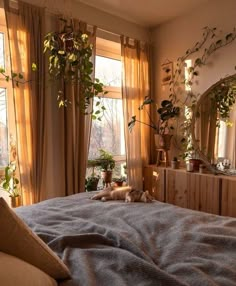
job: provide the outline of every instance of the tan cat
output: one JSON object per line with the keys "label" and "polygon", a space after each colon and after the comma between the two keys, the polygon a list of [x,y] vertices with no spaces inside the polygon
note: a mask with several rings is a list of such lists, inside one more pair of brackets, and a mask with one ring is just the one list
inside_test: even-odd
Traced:
{"label": "tan cat", "polygon": [[151,202],[153,199],[150,195],[148,191],[132,190],[132,188],[128,186],[127,187],[123,187],[112,189],[112,187],[109,187],[98,193],[92,197],[91,198],[91,199],[96,200],[100,200],[104,201],[111,200],[125,200],[125,202]]}

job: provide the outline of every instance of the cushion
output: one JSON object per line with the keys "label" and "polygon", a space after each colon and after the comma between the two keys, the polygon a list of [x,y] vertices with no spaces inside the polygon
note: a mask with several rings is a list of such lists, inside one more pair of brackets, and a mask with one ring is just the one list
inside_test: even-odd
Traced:
{"label": "cushion", "polygon": [[69,270],[65,265],[53,251],[35,234],[32,231],[15,213],[8,205],[3,198],[0,198],[0,251],[1,251],[16,257],[29,263],[40,269],[52,277],[56,279],[65,279],[70,277]]}
{"label": "cushion", "polygon": [[52,278],[41,270],[30,264],[13,256],[0,252],[0,280],[2,286],[28,286],[26,285],[35,286],[57,286],[57,282]]}

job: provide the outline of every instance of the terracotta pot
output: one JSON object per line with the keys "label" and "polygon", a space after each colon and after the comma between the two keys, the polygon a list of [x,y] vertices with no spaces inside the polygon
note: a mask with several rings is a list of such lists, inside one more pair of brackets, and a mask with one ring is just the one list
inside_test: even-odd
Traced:
{"label": "terracotta pot", "polygon": [[21,206],[21,197],[19,196],[15,197],[10,197],[11,199],[11,207],[14,208]]}
{"label": "terracotta pot", "polygon": [[173,135],[169,134],[155,134],[154,136],[156,149],[159,149],[170,150],[171,143],[171,139]]}
{"label": "terracotta pot", "polygon": [[103,181],[103,185],[104,185],[108,186],[106,185],[111,184],[112,180],[112,171],[102,171],[101,173],[101,177]]}
{"label": "terracotta pot", "polygon": [[114,181],[117,187],[118,186],[119,187],[123,185],[123,181]]}
{"label": "terracotta pot", "polygon": [[199,171],[199,167],[201,163],[202,165],[202,161],[199,159],[189,159],[189,163],[192,164],[193,168],[193,172],[198,172]]}

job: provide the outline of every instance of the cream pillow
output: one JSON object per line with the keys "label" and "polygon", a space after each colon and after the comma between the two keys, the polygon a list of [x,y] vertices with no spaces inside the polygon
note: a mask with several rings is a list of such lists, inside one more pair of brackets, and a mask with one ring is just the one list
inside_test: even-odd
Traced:
{"label": "cream pillow", "polygon": [[42,271],[34,266],[20,259],[10,255],[0,252],[0,282],[1,286],[56,286],[58,285],[56,281],[47,274]]}
{"label": "cream pillow", "polygon": [[32,231],[15,213],[6,203],[3,198],[0,198],[0,251],[1,251],[19,258],[31,264],[40,269],[52,277],[56,279],[65,279],[70,277],[69,270],[65,265],[53,251],[35,234]]}

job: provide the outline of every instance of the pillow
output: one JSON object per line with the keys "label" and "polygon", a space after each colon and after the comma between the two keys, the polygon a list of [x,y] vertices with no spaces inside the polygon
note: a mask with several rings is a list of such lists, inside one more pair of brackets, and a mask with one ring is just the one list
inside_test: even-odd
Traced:
{"label": "pillow", "polygon": [[19,258],[31,264],[40,269],[52,277],[56,279],[65,279],[70,277],[69,270],[54,252],[35,234],[32,231],[15,213],[6,203],[3,198],[0,198],[0,251],[1,251]]}
{"label": "pillow", "polygon": [[57,282],[52,278],[48,275],[39,269],[32,265],[20,259],[2,252],[0,252],[0,280],[2,286],[25,286],[29,285],[34,286],[57,286]]}

